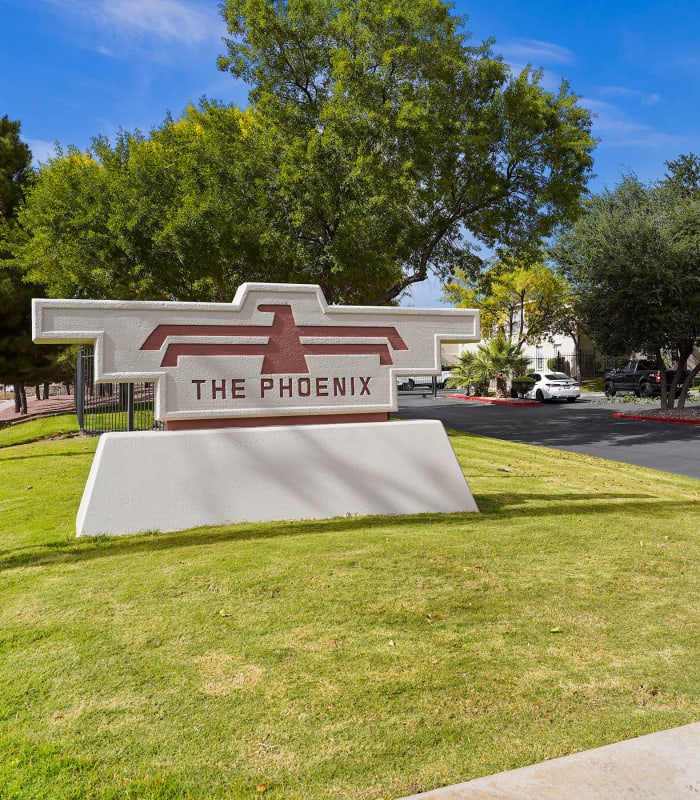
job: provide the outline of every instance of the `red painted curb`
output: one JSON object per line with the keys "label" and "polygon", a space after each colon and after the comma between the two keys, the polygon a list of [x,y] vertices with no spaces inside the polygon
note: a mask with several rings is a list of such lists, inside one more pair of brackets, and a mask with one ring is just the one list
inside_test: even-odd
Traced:
{"label": "red painted curb", "polygon": [[480,397],[457,394],[453,395],[445,395],[450,399],[456,399],[465,400],[490,404],[494,404],[515,405],[524,406],[541,405],[538,401],[519,399]]}
{"label": "red painted curb", "polygon": [[616,418],[625,418],[630,419],[672,423],[681,424],[696,425],[700,424],[700,419],[684,419],[668,417],[650,416],[628,414],[617,412],[611,415]]}

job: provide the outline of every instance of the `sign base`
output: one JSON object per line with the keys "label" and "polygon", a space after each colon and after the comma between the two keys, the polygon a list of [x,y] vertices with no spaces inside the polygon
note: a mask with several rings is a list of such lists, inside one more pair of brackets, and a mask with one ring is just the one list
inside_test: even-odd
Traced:
{"label": "sign base", "polygon": [[132,534],[147,531],[176,531],[194,527],[259,521],[320,519],[351,515],[394,515],[433,512],[474,512],[479,511],[440,421],[395,421],[386,422],[104,434],[100,439],[77,516],[77,536]]}

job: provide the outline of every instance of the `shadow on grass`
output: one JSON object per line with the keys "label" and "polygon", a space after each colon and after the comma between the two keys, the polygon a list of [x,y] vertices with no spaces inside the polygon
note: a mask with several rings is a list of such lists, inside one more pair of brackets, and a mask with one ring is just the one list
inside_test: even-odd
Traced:
{"label": "shadow on grass", "polygon": [[[568,515],[584,515],[621,514],[629,503],[637,516],[642,506],[649,519],[669,506],[665,500],[645,494],[575,493],[552,496],[545,494],[499,492],[474,496],[482,513],[429,514],[384,517],[378,516],[336,518],[321,520],[274,522],[198,528],[173,533],[145,532],[137,535],[88,537],[0,550],[0,572],[22,567],[37,567],[64,563],[68,564],[126,555],[239,541],[250,541],[368,530],[372,528],[413,528],[418,525],[438,524],[444,528],[479,527],[481,523],[535,517],[539,519]],[[674,512],[680,515],[699,513],[697,502],[674,503]]]}
{"label": "shadow on grass", "polygon": [[[93,459],[93,453],[82,449],[72,450],[67,449],[62,451],[48,453],[46,452],[26,453],[19,450],[19,447],[17,452],[3,452],[0,461],[4,462],[19,461],[28,461],[39,460],[44,462],[54,459],[62,459],[79,457],[83,456],[87,459]],[[5,450],[10,450],[9,445]]]}
{"label": "shadow on grass", "polygon": [[97,536],[71,539],[66,541],[28,545],[6,550],[0,549],[0,571],[29,566],[43,566],[54,563],[72,563],[132,554],[237,541],[250,541],[367,529],[376,527],[414,525],[434,519],[463,520],[464,514],[446,515],[433,514],[393,517],[354,517],[304,521],[287,521],[198,528],[168,533],[152,531],[122,536]]}
{"label": "shadow on grass", "polygon": [[[643,505],[645,512],[653,514],[655,510],[668,507],[668,503],[657,496],[643,493],[588,493],[550,494],[526,492],[520,493],[511,493],[501,491],[491,494],[480,494],[476,499],[482,513],[497,515],[499,519],[522,518],[533,516],[542,518],[573,513],[591,515],[597,515],[603,513],[619,513],[629,501],[638,509]],[[700,512],[700,507],[697,503],[687,502],[676,508]]]}

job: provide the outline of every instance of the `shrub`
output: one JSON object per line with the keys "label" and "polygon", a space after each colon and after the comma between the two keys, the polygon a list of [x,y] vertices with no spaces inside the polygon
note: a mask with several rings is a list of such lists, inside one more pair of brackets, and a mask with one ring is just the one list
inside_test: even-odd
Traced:
{"label": "shrub", "polygon": [[555,357],[547,360],[547,366],[548,370],[565,373],[566,374],[571,374],[571,367],[568,361],[562,355],[558,355]]}
{"label": "shrub", "polygon": [[535,379],[530,377],[522,376],[520,377],[512,378],[511,387],[511,397],[518,397],[522,398],[528,392],[532,389],[535,383]]}

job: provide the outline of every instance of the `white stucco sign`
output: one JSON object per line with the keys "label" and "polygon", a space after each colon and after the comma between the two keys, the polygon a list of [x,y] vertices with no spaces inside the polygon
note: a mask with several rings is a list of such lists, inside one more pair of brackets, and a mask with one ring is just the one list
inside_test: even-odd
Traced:
{"label": "white stucco sign", "polygon": [[397,408],[397,375],[440,373],[440,342],[471,342],[479,340],[479,312],[459,309],[425,310],[399,308],[328,306],[318,285],[244,284],[231,304],[34,299],[34,341],[39,342],[90,342],[95,344],[95,376],[98,381],[154,381],[156,385],[156,416],[171,428],[217,426],[241,418],[313,415],[384,414]]}
{"label": "white stucco sign", "polygon": [[418,511],[477,510],[462,475],[437,464],[451,449],[439,423],[388,423],[388,413],[397,409],[397,377],[440,373],[440,343],[479,341],[479,314],[474,310],[328,306],[318,285],[243,284],[231,304],[34,299],[33,304],[33,338],[38,343],[95,343],[95,380],[106,382],[153,381],[156,388],[155,417],[165,423],[167,431],[103,435],[78,515],[78,534],[126,533],[149,529],[171,530],[198,525],[258,519],[318,518],[351,513],[414,513]]}

